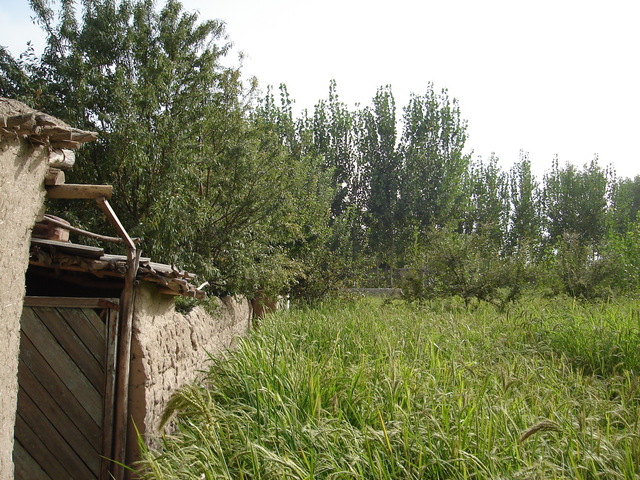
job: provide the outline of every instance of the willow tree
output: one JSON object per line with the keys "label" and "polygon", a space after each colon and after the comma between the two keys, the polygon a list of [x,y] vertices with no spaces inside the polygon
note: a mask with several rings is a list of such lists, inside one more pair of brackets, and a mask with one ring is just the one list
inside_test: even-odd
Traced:
{"label": "willow tree", "polygon": [[[28,82],[11,70],[12,86],[34,105],[80,128],[98,131],[100,139],[81,153],[71,181],[114,184],[113,206],[130,233],[144,238],[144,251],[165,262],[178,262],[205,274],[222,291],[250,290],[274,277],[256,264],[256,259],[269,257],[273,243],[270,238],[278,232],[277,220],[287,203],[282,201],[290,170],[289,160],[269,128],[251,119],[246,101],[252,90],[243,84],[240,70],[225,60],[230,48],[221,20],[200,21],[196,13],[186,12],[177,0],[169,0],[158,10],[153,0],[63,0],[54,11],[46,0],[30,0],[36,19],[48,36],[44,54],[29,68],[22,71]],[[94,212],[75,209],[67,213],[87,228],[96,228]]]}

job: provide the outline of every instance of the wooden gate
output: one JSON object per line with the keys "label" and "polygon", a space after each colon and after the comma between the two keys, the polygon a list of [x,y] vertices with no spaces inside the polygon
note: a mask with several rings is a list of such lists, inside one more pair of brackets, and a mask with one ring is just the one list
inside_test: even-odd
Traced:
{"label": "wooden gate", "polygon": [[92,479],[107,480],[109,476],[112,443],[117,327],[117,300],[72,298],[26,297],[21,322],[21,338],[18,380],[19,384],[18,403],[15,430],[14,462],[16,479]]}

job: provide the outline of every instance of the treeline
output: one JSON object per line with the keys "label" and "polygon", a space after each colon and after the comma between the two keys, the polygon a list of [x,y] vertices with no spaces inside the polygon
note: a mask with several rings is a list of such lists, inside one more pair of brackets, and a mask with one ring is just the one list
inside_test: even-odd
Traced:
{"label": "treeline", "polygon": [[311,116],[305,112],[294,121],[285,87],[281,87],[281,105],[276,109],[273,94],[266,98],[283,145],[295,156],[298,151],[311,151],[322,159],[323,169],[331,173],[333,188],[330,222],[335,236],[331,249],[339,254],[345,276],[355,285],[402,286],[406,295],[420,299],[443,295],[459,295],[464,298],[503,303],[517,297],[530,286],[551,294],[563,293],[582,298],[607,297],[617,293],[637,291],[640,272],[638,213],[640,206],[640,179],[618,178],[612,168],[601,168],[596,158],[581,166],[561,165],[557,157],[540,181],[535,176],[525,151],[509,171],[503,171],[495,155],[485,160],[465,153],[466,128],[457,101],[429,85],[425,95],[413,95],[398,117],[391,86],[379,88],[369,107],[351,110],[338,99],[336,85],[332,82],[328,99],[319,101]]}
{"label": "treeline", "polygon": [[[453,294],[497,302],[509,301],[530,286],[587,298],[637,290],[640,273],[640,255],[637,251],[640,178],[622,180],[593,160],[579,168],[554,161],[552,168],[538,181],[524,152],[510,171],[502,171],[496,158],[480,159],[465,153],[466,127],[457,101],[430,85],[398,111],[390,85],[379,88],[368,107],[350,109],[339,97],[335,82],[312,110],[296,115],[285,86],[259,94],[254,80],[244,81],[239,67],[229,67],[229,46],[222,21],[199,21],[197,14],[185,12],[179,2],[170,0],[159,10],[151,0],[62,2],[54,12],[45,0],[30,0],[36,20],[47,34],[47,47],[41,57],[28,50],[17,59],[0,46],[0,95],[22,100],[81,128],[100,132],[100,140],[82,149],[70,181],[114,184],[114,207],[131,235],[142,237],[145,253],[161,261],[176,263],[198,272],[212,284],[212,293],[290,293],[308,299],[344,285],[373,286],[403,286],[406,293],[416,298]],[[108,229],[98,213],[82,204],[57,205],[59,213],[85,229]]]}

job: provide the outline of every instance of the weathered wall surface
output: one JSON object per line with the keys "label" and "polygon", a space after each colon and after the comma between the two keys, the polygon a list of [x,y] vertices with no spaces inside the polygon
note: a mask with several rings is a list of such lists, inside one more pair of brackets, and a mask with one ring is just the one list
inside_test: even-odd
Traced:
{"label": "weathered wall surface", "polygon": [[[132,358],[130,375],[129,412],[140,432],[151,437],[159,433],[159,421],[170,397],[175,390],[198,379],[202,370],[206,368],[209,354],[216,355],[233,346],[236,339],[250,330],[252,313],[250,303],[245,299],[237,300],[231,297],[218,299],[218,312],[212,317],[198,306],[185,316],[175,311],[172,297],[159,294],[153,285],[141,284],[136,288],[132,348]],[[129,460],[136,460],[135,449],[130,448],[135,442],[135,433],[130,427],[129,438]]]}
{"label": "weathered wall surface", "polygon": [[48,153],[44,147],[34,148],[24,140],[0,137],[0,272],[0,344],[0,425],[0,480],[13,479],[12,453],[18,383],[17,378],[20,319],[25,291],[25,273],[28,266],[28,258],[31,230],[42,208],[45,192],[43,183],[48,167]]}

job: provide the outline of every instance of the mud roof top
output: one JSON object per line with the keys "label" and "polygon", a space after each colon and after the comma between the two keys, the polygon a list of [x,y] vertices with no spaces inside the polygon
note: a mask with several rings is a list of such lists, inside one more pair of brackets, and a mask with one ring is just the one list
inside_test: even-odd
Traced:
{"label": "mud roof top", "polygon": [[83,143],[95,140],[99,137],[97,133],[78,129],[70,126],[60,119],[33,109],[21,102],[16,100],[0,97],[0,137],[22,137],[37,145],[45,145],[55,149],[76,149]]}

